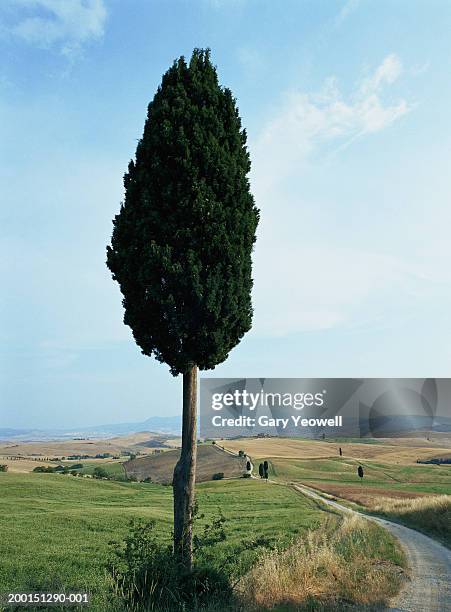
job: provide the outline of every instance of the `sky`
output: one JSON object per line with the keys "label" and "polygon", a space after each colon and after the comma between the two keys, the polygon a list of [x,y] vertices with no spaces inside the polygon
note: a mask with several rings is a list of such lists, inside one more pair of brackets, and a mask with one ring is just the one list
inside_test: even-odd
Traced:
{"label": "sky", "polygon": [[0,271],[0,427],[72,427],[145,420],[152,415],[175,415],[181,412],[181,378],[171,377],[168,367],[142,355],[122,321],[121,295],[105,264],[105,251],[123,195],[122,177],[141,137],[146,110],[165,71],[179,55],[189,56],[194,47],[209,47],[222,84],[233,89],[247,133],[252,164],[251,187],[262,216],[254,255],[254,326],[223,364],[201,375],[224,377],[448,377],[451,371],[451,265],[450,246],[451,120],[451,4],[442,0],[283,0],[63,0],[2,0],[0,7]]}

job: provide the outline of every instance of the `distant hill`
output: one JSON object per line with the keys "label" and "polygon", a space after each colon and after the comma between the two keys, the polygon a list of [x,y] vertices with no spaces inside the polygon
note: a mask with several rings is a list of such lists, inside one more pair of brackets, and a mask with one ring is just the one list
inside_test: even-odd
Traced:
{"label": "distant hill", "polygon": [[32,429],[0,428],[0,440],[7,441],[34,441],[63,440],[88,437],[91,438],[108,438],[112,436],[119,436],[142,432],[150,432],[170,434],[175,436],[179,436],[181,431],[181,415],[164,417],[158,416],[149,417],[146,421],[138,422],[100,425],[68,429]]}
{"label": "distant hill", "polygon": [[[226,452],[213,445],[199,445],[197,453],[196,476],[196,482],[203,482],[212,480],[214,473],[224,472],[224,478],[239,477],[246,471],[246,459]],[[140,457],[123,463],[128,476],[136,476],[138,480],[143,480],[150,477],[154,483],[169,484],[172,482],[174,467],[180,455],[180,450],[175,450],[171,451],[166,451],[159,454]]]}

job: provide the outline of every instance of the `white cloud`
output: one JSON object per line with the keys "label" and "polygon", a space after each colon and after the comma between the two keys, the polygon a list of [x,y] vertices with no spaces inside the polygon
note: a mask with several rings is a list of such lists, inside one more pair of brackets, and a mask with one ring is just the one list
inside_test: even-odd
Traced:
{"label": "white cloud", "polygon": [[20,9],[20,18],[8,28],[11,35],[24,41],[29,44],[45,48],[59,46],[63,54],[70,56],[79,51],[84,43],[92,39],[100,39],[104,33],[104,27],[107,14],[103,0],[14,0],[12,5],[18,14]]}
{"label": "white cloud", "polygon": [[[421,290],[424,284],[404,254],[388,248],[375,228],[376,218],[374,212],[372,224],[364,225],[357,205],[341,201],[343,216],[336,216],[337,197],[328,169],[336,151],[349,146],[358,139],[385,130],[413,107],[405,98],[390,99],[388,90],[403,74],[402,62],[395,54],[386,56],[373,72],[356,83],[349,94],[343,94],[335,77],[328,78],[318,93],[293,91],[286,93],[280,108],[266,123],[251,148],[253,164],[252,188],[263,214],[255,254],[255,319],[254,332],[266,336],[282,336],[292,333],[355,326],[375,325],[381,318],[387,321],[405,307],[415,292]],[[324,191],[319,183],[314,197],[303,192],[301,173],[306,177],[324,174]],[[383,235],[382,209],[377,221]],[[356,182],[349,176],[351,184]]]}
{"label": "white cloud", "polygon": [[346,0],[340,11],[335,19],[335,27],[340,27],[345,20],[357,9],[360,4],[361,0]]}
{"label": "white cloud", "polygon": [[371,77],[365,80],[362,85],[360,91],[361,95],[367,93],[379,92],[384,84],[391,84],[396,81],[401,74],[403,69],[400,59],[395,54],[391,54],[386,57]]}
{"label": "white cloud", "polygon": [[337,81],[334,77],[327,79],[320,93],[309,93],[292,91],[285,94],[280,110],[269,120],[253,145],[254,171],[254,183],[258,190],[265,192],[271,183],[281,179],[295,171],[315,153],[327,151],[330,146],[342,148],[347,146],[356,139],[368,134],[377,132],[389,126],[409,111],[411,107],[405,99],[394,101],[385,101],[384,91],[386,87],[393,84],[402,74],[402,63],[396,55],[392,54],[387,56],[371,75],[356,85],[353,92],[346,98],[340,91]]}

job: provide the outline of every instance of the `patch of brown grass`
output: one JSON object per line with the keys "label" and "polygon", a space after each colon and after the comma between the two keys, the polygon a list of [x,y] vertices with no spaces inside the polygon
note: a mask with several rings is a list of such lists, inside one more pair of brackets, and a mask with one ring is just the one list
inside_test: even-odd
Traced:
{"label": "patch of brown grass", "polygon": [[[387,496],[387,489],[379,487],[363,487],[360,485],[351,485],[339,483],[317,483],[308,481],[304,483],[308,486],[333,496],[341,498],[371,508],[382,497]],[[434,497],[429,493],[406,491],[392,489],[390,492],[390,498],[397,499],[405,499],[408,501],[415,498]]]}
{"label": "patch of brown grass", "polygon": [[410,499],[394,499],[390,497],[383,497],[376,500],[372,500],[368,507],[373,511],[382,514],[388,518],[392,518],[414,528],[436,537],[450,547],[451,545],[451,495],[437,495]]}
{"label": "patch of brown grass", "polygon": [[384,529],[356,515],[344,518],[337,529],[336,519],[323,529],[309,532],[306,537],[285,551],[277,550],[266,553],[256,567],[240,581],[239,591],[248,610],[282,609],[287,610],[304,610],[339,609],[345,604],[358,605],[360,610],[383,605],[398,591],[403,577],[401,566],[405,565],[405,559],[396,542]]}

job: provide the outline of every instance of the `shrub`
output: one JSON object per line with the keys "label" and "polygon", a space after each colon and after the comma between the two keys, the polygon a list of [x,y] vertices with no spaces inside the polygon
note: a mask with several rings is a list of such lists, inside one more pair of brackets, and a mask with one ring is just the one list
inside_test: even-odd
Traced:
{"label": "shrub", "polygon": [[239,457],[243,457],[245,454],[243,450],[239,450]]}
{"label": "shrub", "polygon": [[8,465],[6,464],[0,464],[0,472],[7,472],[8,470]]}
{"label": "shrub", "polygon": [[224,474],[223,472],[220,472],[213,474],[212,479],[215,480],[222,480],[224,478]]}
{"label": "shrub", "polygon": [[53,473],[58,470],[57,469],[50,466],[38,466],[33,469],[33,472],[42,473]]}
{"label": "shrub", "polygon": [[242,478],[251,478],[251,474],[246,472],[242,474]]}
{"label": "shrub", "polygon": [[204,527],[203,534],[193,538],[195,561],[192,571],[187,571],[172,552],[172,545],[161,540],[155,532],[155,522],[143,523],[132,520],[130,533],[125,539],[123,545],[114,545],[112,562],[108,566],[113,582],[113,589],[122,602],[124,610],[161,610],[184,611],[193,610],[232,598],[232,578],[224,569],[224,558],[219,568],[216,554],[207,551],[225,539],[224,518],[221,514],[217,519]]}
{"label": "shrub", "polygon": [[99,479],[108,478],[109,476],[107,471],[103,468],[99,466],[98,466],[94,468],[93,475],[94,478]]}

